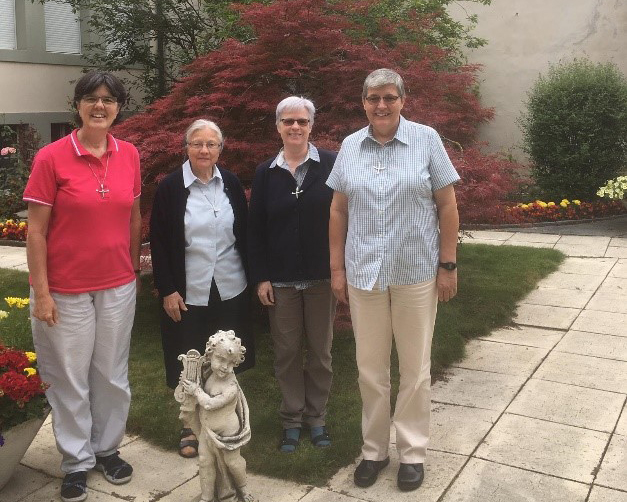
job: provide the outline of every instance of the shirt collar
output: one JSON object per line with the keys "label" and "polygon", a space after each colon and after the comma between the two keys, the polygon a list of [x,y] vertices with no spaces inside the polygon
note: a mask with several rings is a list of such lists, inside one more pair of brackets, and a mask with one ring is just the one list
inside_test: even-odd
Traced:
{"label": "shirt collar", "polygon": [[[71,132],[70,137],[75,153],[79,156],[92,155],[79,141],[77,135],[78,129],[76,129]],[[106,152],[110,154],[110,153],[119,151],[119,146],[117,141],[111,134],[107,133],[107,148]]]}
{"label": "shirt collar", "polygon": [[[317,149],[312,143],[308,143],[308,151],[306,156],[304,160],[301,164],[306,162],[307,160],[311,159],[316,162],[320,162],[319,154]],[[283,147],[277,156],[273,161],[269,167],[269,168],[273,168],[277,166],[280,167],[288,167],[284,166],[285,162],[284,156],[284,152]]]}
{"label": "shirt collar", "polygon": [[[184,187],[188,188],[196,181],[204,185],[196,176],[192,170],[190,160],[186,160],[182,166]],[[222,176],[220,171],[216,165],[215,167],[213,177],[209,181],[209,183],[216,178],[222,180]]]}
{"label": "shirt collar", "polygon": [[[399,124],[394,136],[391,141],[395,139],[405,144],[409,144],[409,125],[407,120],[401,115],[400,117]],[[368,138],[373,141],[377,141],[372,134],[372,126],[368,125],[363,131],[364,131],[362,138],[359,139],[362,141]]]}

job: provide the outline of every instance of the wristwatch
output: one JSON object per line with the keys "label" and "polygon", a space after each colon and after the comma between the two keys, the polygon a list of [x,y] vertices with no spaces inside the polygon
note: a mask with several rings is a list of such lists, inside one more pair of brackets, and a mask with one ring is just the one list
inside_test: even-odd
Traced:
{"label": "wristwatch", "polygon": [[456,269],[457,267],[456,263],[454,262],[439,262],[439,267],[446,269],[444,270],[452,271]]}

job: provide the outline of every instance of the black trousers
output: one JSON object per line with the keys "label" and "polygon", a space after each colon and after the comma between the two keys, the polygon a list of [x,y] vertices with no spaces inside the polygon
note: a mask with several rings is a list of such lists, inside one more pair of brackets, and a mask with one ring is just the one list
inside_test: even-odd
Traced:
{"label": "black trousers", "polygon": [[173,389],[177,386],[182,368],[182,363],[176,358],[192,349],[197,349],[203,355],[208,338],[219,330],[233,330],[246,348],[245,361],[235,369],[236,374],[252,367],[255,363],[255,353],[254,342],[250,317],[250,297],[248,288],[234,298],[227,300],[221,300],[215,281],[212,280],[210,298],[207,306],[199,306],[187,305],[188,311],[181,311],[181,321],[177,322],[172,320],[161,306],[161,329],[167,385]]}

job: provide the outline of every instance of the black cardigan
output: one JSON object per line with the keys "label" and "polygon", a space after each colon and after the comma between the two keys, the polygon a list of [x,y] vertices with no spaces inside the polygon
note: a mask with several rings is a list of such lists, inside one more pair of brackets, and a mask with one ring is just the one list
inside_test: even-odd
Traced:
{"label": "black cardigan", "polygon": [[325,184],[333,166],[337,153],[319,149],[320,162],[311,161],[298,198],[294,194],[296,187],[296,181],[290,172],[280,167],[269,168],[275,157],[264,162],[257,167],[252,187],[249,210],[249,223],[248,228],[250,281],[252,285],[265,281],[284,282],[324,279],[330,278],[328,227],[330,206],[334,191]]}
{"label": "black cardigan", "polygon": [[[181,167],[164,178],[159,184],[154,198],[150,222],[150,239],[153,274],[155,284],[161,298],[177,291],[184,299],[186,292],[185,253],[185,231],[184,218],[189,191],[184,185],[182,168]],[[243,189],[237,177],[228,170],[218,167],[224,183],[224,190],[233,209],[234,217],[234,225],[235,247],[240,254],[244,267],[247,273],[246,241],[247,203]]]}

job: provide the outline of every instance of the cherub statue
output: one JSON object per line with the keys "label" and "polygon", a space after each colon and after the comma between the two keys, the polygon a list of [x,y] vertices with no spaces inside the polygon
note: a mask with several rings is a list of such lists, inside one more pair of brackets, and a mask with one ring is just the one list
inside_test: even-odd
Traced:
{"label": "cherub statue", "polygon": [[227,501],[232,502],[255,502],[254,498],[246,492],[246,462],[240,453],[240,448],[250,440],[249,409],[244,395],[232,370],[243,361],[246,349],[232,331],[219,331],[208,339],[204,356],[193,350],[179,357],[185,365],[174,396],[180,403],[180,419],[189,425],[199,440],[199,474],[201,486],[201,502]]}

